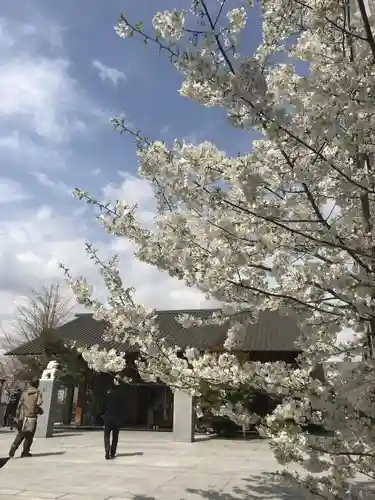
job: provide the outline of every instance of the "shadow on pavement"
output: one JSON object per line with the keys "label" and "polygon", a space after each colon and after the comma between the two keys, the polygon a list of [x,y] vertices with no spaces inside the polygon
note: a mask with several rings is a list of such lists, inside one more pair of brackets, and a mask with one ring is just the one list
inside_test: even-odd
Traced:
{"label": "shadow on pavement", "polygon": [[79,432],[74,432],[70,433],[62,431],[56,431],[56,429],[53,433],[53,437],[72,437],[81,436],[84,434]]}
{"label": "shadow on pavement", "polygon": [[36,453],[32,453],[32,458],[43,457],[54,456],[58,456],[62,455],[66,453],[65,451],[58,451],[56,452],[50,452]]}
{"label": "shadow on pavement", "polygon": [[[274,474],[268,473],[264,473],[260,475],[243,478],[244,487],[235,486],[231,492],[223,492],[211,490],[206,490],[190,488],[185,491],[196,495],[205,500],[259,500],[260,498],[264,500],[300,500],[310,498],[312,496],[303,489],[299,488],[297,484],[294,485],[285,483]],[[369,487],[369,483],[357,482],[353,487],[352,494],[358,494],[361,488],[364,494],[362,500],[373,500],[375,497],[375,490]],[[140,498],[137,500],[144,500]]]}
{"label": "shadow on pavement", "polygon": [[303,497],[300,490],[282,482],[276,478],[273,474],[263,473],[263,474],[251,476],[242,479],[243,486],[234,486],[232,490],[224,492],[220,491],[190,488],[186,490],[189,493],[196,495],[205,500],[258,500],[261,498],[264,500],[301,500]]}
{"label": "shadow on pavement", "polygon": [[229,441],[233,442],[234,441],[264,441],[264,439],[260,438],[259,435],[255,434],[249,434],[244,438],[241,436],[230,437],[230,438],[223,436],[219,436],[215,434],[195,434],[194,438],[194,442],[199,442],[212,440],[225,441]]}
{"label": "shadow on pavement", "polygon": [[9,457],[3,457],[5,458],[0,458],[0,469],[9,461]]}
{"label": "shadow on pavement", "polygon": [[[242,479],[243,486],[234,486],[231,491],[221,491],[190,488],[185,490],[187,494],[194,495],[195,500],[290,500],[303,500],[311,497],[298,487],[286,484],[279,480],[273,474],[267,473],[251,476]],[[132,500],[164,500],[162,491],[159,498],[140,494],[132,496]],[[375,496],[375,489],[368,489],[363,497],[364,500],[374,500]],[[368,488],[369,483],[357,483],[353,488],[353,492]]]}
{"label": "shadow on pavement", "polygon": [[[264,474],[246,477],[242,479],[243,486],[234,486],[232,490],[223,491],[211,489],[210,490],[191,488],[186,489],[186,494],[194,495],[194,499],[199,500],[289,500],[302,500],[301,492],[277,481],[272,474]],[[154,497],[147,495],[138,494],[133,496],[131,500],[162,500],[163,492],[161,491],[159,497]],[[179,498],[185,498],[182,494]]]}
{"label": "shadow on pavement", "polygon": [[[264,500],[299,500],[311,498],[311,495],[304,490],[295,485],[285,483],[278,479],[274,474],[268,473],[263,473],[261,475],[243,478],[244,487],[235,486],[231,492],[223,492],[211,490],[206,490],[190,488],[186,490],[189,493],[196,495],[205,500],[259,500],[260,498]],[[358,482],[352,489],[352,494],[358,494],[362,488],[364,495],[362,500],[373,500],[375,497],[375,489],[369,489],[369,483]],[[146,500],[140,498],[136,500]]]}
{"label": "shadow on pavement", "polygon": [[142,452],[132,452],[130,453],[120,453],[116,454],[116,457],[124,457],[141,456],[145,454]]}

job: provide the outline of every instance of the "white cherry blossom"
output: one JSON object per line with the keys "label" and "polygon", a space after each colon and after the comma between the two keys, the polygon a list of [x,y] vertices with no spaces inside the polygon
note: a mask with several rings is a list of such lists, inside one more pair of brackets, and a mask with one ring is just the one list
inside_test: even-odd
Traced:
{"label": "white cherry blossom", "polygon": [[229,20],[229,24],[230,30],[233,34],[245,28],[247,17],[246,11],[244,7],[239,7],[241,8],[235,8],[228,12],[227,16]]}
{"label": "white cherry blossom", "polygon": [[[259,431],[268,438],[279,463],[298,465],[298,472],[283,471],[283,478],[298,483],[307,498],[358,499],[352,487],[358,473],[374,481],[375,460],[374,361],[375,314],[374,288],[375,276],[375,184],[373,176],[375,145],[375,16],[362,0],[259,0],[262,15],[262,43],[252,54],[240,49],[239,34],[254,13],[251,2],[217,2],[211,13],[206,0],[182,1],[180,10],[161,12],[153,16],[154,33],[147,33],[123,16],[116,29],[121,38],[139,36],[168,56],[182,76],[180,94],[205,106],[222,108],[232,126],[263,137],[253,141],[251,151],[232,156],[208,141],[196,145],[177,139],[170,144],[146,139],[128,128],[122,119],[114,119],[115,128],[132,133],[137,140],[139,175],[153,186],[158,208],[153,227],[144,227],[135,208],[123,200],[105,206],[78,189],[74,195],[98,207],[98,220],[108,234],[127,238],[138,247],[137,257],[224,304],[222,310],[203,322],[192,315],[176,319],[185,328],[209,324],[228,325],[226,352],[200,354],[190,347],[184,351],[168,344],[159,330],[156,314],[135,301],[134,291],[122,283],[116,258],[104,263],[89,244],[86,250],[102,270],[109,301],[105,306],[96,299],[89,284],[66,273],[78,300],[108,322],[107,337],[139,347],[141,354],[137,369],[146,380],[162,380],[174,390],[182,387],[201,400],[208,387],[212,398],[212,411],[226,415],[245,427],[253,421],[256,396],[268,394],[274,403],[274,411],[260,422]],[[253,312],[255,322],[262,311],[276,311],[294,319],[302,332],[298,345],[302,353],[296,365],[251,362],[237,354],[245,338],[246,310]],[[105,354],[96,347],[84,353],[89,366],[101,371],[118,371],[123,364],[116,353]],[[355,342],[338,342],[338,335],[346,329],[357,333]],[[343,374],[330,359],[341,355],[351,367]],[[309,433],[311,425],[320,426],[325,432]],[[325,380],[316,369],[325,365]]]}
{"label": "white cherry blossom", "polygon": [[183,35],[184,21],[185,19],[184,12],[179,12],[175,10],[171,11],[158,12],[153,18],[153,26],[159,35],[165,39],[178,41]]}

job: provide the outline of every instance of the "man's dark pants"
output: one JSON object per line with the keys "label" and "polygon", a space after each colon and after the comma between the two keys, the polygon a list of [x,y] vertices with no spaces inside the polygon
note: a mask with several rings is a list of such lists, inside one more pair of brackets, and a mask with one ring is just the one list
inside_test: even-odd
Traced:
{"label": "man's dark pants", "polygon": [[[106,457],[114,457],[116,453],[119,435],[119,427],[117,423],[111,422],[105,422],[104,431],[104,441],[105,451]],[[112,441],[110,440],[112,436]]]}
{"label": "man's dark pants", "polygon": [[8,426],[12,429],[11,430],[13,429],[14,421],[16,413],[16,407],[7,405],[6,410],[4,416],[4,426]]}
{"label": "man's dark pants", "polygon": [[26,455],[30,453],[30,451],[33,441],[36,429],[36,425],[33,432],[24,432],[19,426],[17,435],[11,447],[11,454],[15,455],[14,454],[19,447],[22,443],[23,441],[23,454]]}

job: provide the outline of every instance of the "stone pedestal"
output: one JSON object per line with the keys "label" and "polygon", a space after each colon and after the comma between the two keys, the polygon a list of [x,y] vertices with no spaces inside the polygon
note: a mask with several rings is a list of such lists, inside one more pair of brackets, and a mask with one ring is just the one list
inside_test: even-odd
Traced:
{"label": "stone pedestal", "polygon": [[181,391],[176,391],[174,394],[173,419],[173,440],[177,442],[193,443],[194,438],[194,406],[193,397],[188,393]]}
{"label": "stone pedestal", "polygon": [[40,380],[39,390],[42,392],[43,400],[43,409],[44,413],[38,417],[38,423],[35,435],[37,437],[49,438],[53,436],[53,432],[57,409],[58,401],[59,382],[55,379],[51,379],[47,380]]}

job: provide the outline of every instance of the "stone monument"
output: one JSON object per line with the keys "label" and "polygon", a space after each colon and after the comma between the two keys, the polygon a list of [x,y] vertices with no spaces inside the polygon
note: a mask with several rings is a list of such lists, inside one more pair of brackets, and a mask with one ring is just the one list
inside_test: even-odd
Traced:
{"label": "stone monument", "polygon": [[57,361],[53,360],[48,363],[46,368],[43,372],[41,377],[41,381],[48,380],[55,380],[56,377],[59,370],[59,365]]}
{"label": "stone monument", "polygon": [[43,399],[43,415],[38,416],[38,423],[35,435],[37,437],[42,437],[47,438],[53,436],[53,432],[55,420],[58,401],[58,392],[60,384],[57,377],[58,376],[59,368],[57,361],[50,361],[42,374],[40,381],[39,389],[42,393]]}
{"label": "stone monument", "polygon": [[173,419],[173,441],[179,442],[192,443],[194,439],[194,398],[188,393],[184,391],[178,390],[174,392]]}

